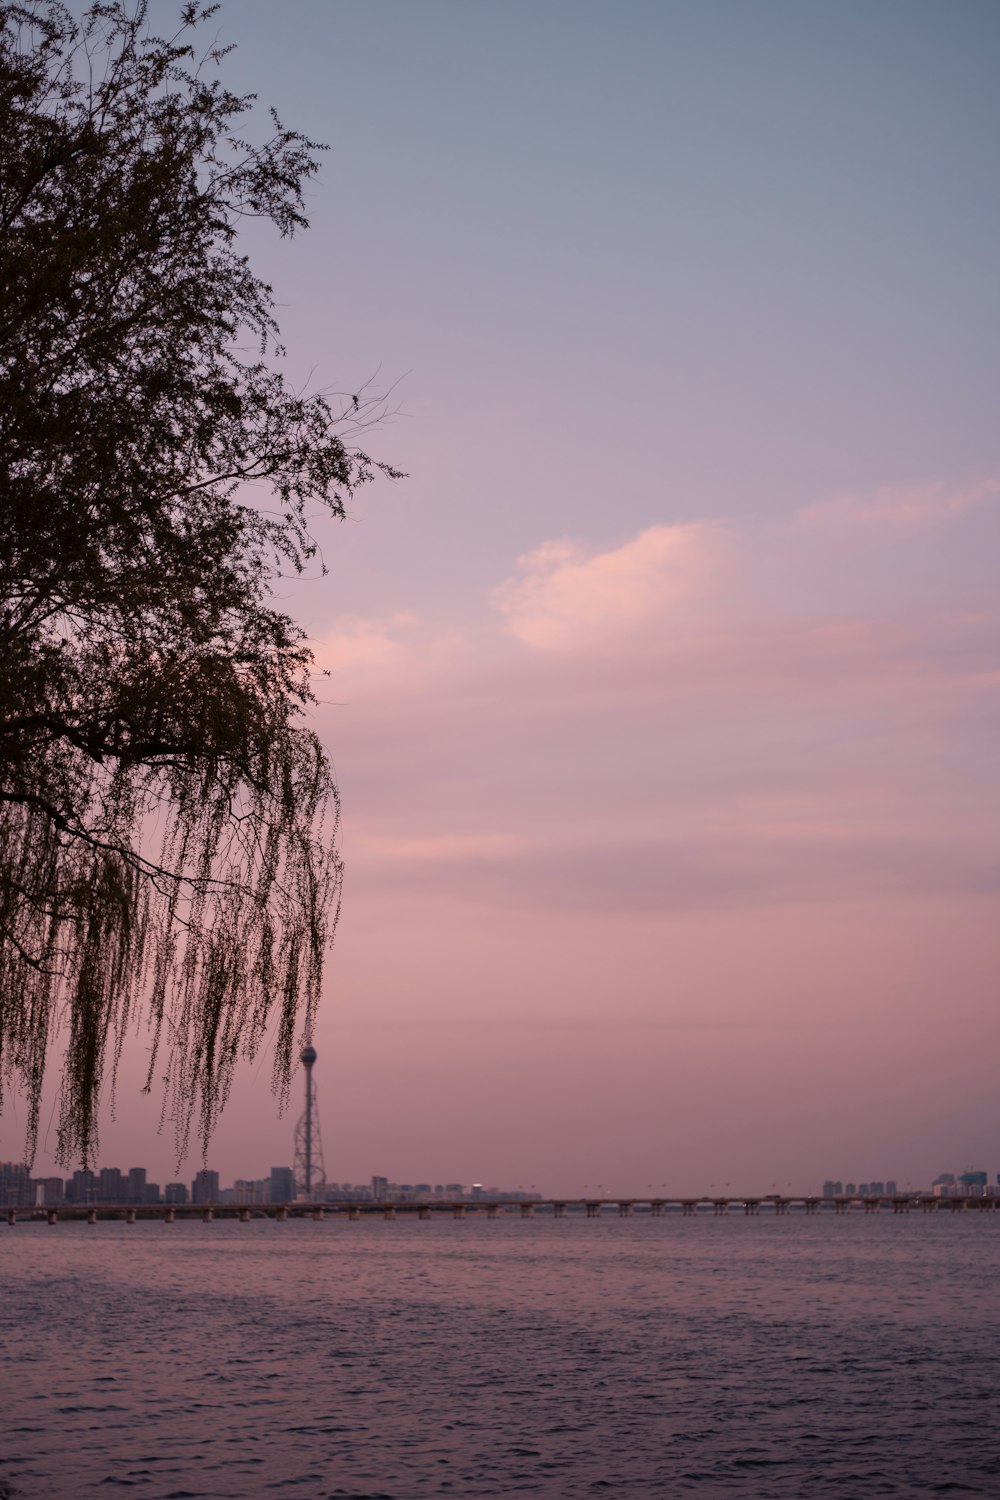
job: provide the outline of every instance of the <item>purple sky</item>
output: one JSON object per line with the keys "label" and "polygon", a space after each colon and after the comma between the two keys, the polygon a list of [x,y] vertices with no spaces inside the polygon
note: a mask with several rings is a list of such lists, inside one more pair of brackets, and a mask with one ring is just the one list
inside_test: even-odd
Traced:
{"label": "purple sky", "polygon": [[[825,1175],[919,1182],[970,1162],[1000,1172],[993,1075],[998,1039],[998,533],[1000,529],[1000,224],[994,164],[1000,139],[1000,10],[987,0],[716,3],[308,3],[224,5],[220,36],[240,44],[228,74],[333,148],[311,193],[312,232],[292,245],[252,241],[275,284],[295,378],[340,390],[399,379],[400,415],[370,443],[412,476],[363,496],[350,522],[322,530],[331,575],[289,593],[332,677],[316,721],[335,759],[344,801],[345,906],[315,1045],[328,1176],[537,1185],[552,1191],[812,1187]],[[277,1120],[264,1063],[241,1078],[209,1159],[228,1181],[290,1160],[291,1118]],[[104,1123],[101,1160],[173,1176],[169,1144],[126,1063],[116,1122]]]}

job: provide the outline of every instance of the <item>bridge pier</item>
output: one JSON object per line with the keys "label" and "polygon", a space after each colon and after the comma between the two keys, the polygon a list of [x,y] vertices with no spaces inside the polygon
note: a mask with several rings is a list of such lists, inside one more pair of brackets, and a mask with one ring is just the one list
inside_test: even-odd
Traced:
{"label": "bridge pier", "polygon": [[250,1211],[247,1206],[240,1207],[238,1218],[240,1223],[248,1223],[250,1220]]}
{"label": "bridge pier", "polygon": [[497,1219],[499,1216],[499,1205],[496,1203],[487,1204],[487,1219]]}
{"label": "bridge pier", "polygon": [[879,1208],[879,1200],[868,1197],[863,1200],[865,1213],[870,1214],[878,1212]]}
{"label": "bridge pier", "polygon": [[17,1214],[16,1213],[16,1209],[12,1208],[8,1208],[7,1213],[7,1220],[8,1226],[12,1227],[16,1225]]}
{"label": "bridge pier", "polygon": [[385,1205],[383,1209],[383,1218],[388,1221],[396,1219],[396,1209],[394,1205]]}
{"label": "bridge pier", "polygon": [[783,1199],[775,1200],[775,1213],[778,1215],[786,1215],[788,1211],[788,1200]]}
{"label": "bridge pier", "polygon": [[631,1201],[620,1201],[618,1204],[618,1216],[621,1218],[631,1217],[633,1212],[633,1205]]}
{"label": "bridge pier", "polygon": [[169,1224],[173,1223],[175,1220],[175,1211],[172,1205],[164,1208],[163,1215],[163,1222]]}
{"label": "bridge pier", "polygon": [[663,1200],[655,1199],[650,1202],[650,1212],[653,1217],[659,1217],[663,1216],[665,1208],[665,1203]]}
{"label": "bridge pier", "polygon": [[96,1225],[97,1219],[97,1210],[93,1206],[87,1209],[87,1223],[90,1225]]}
{"label": "bridge pier", "polygon": [[464,1219],[466,1213],[465,1204],[454,1204],[452,1208],[452,1217],[455,1219]]}
{"label": "bridge pier", "polygon": [[755,1216],[759,1214],[760,1205],[758,1200],[744,1200],[744,1214],[747,1216]]}
{"label": "bridge pier", "polygon": [[55,1208],[49,1208],[47,1211],[47,1221],[49,1225],[54,1225],[57,1221],[57,1214]]}
{"label": "bridge pier", "polygon": [[357,1222],[360,1218],[360,1210],[357,1205],[351,1204],[348,1209],[348,1218],[349,1222]]}
{"label": "bridge pier", "polygon": [[586,1204],[586,1218],[591,1219],[598,1218],[600,1215],[601,1206],[599,1202],[589,1201]]}
{"label": "bridge pier", "polygon": [[315,1221],[322,1221],[325,1216],[324,1205],[317,1205],[312,1210],[312,1219]]}
{"label": "bridge pier", "polygon": [[212,1204],[207,1204],[203,1206],[202,1213],[202,1221],[206,1223],[212,1222],[214,1217],[214,1212]]}
{"label": "bridge pier", "polygon": [[277,1207],[275,1215],[276,1221],[283,1223],[287,1221],[288,1213],[287,1205],[282,1204]]}
{"label": "bridge pier", "polygon": [[696,1200],[682,1200],[682,1216],[687,1217],[693,1217],[696,1209]]}
{"label": "bridge pier", "polygon": [[850,1205],[848,1201],[843,1199],[834,1199],[834,1209],[836,1214],[843,1214],[847,1212]]}
{"label": "bridge pier", "polygon": [[429,1205],[424,1204],[419,1207],[418,1212],[418,1219],[423,1220],[429,1220],[431,1216],[431,1211]]}
{"label": "bridge pier", "polygon": [[819,1209],[819,1200],[814,1198],[807,1198],[805,1201],[805,1210],[806,1214],[816,1214]]}
{"label": "bridge pier", "polygon": [[522,1202],[520,1205],[520,1215],[522,1219],[530,1218],[534,1216],[534,1204]]}
{"label": "bridge pier", "polygon": [[136,1212],[135,1208],[126,1208],[126,1224],[134,1224],[136,1221]]}
{"label": "bridge pier", "polygon": [[554,1202],[553,1207],[554,1217],[559,1218],[565,1218],[567,1206],[565,1202]]}
{"label": "bridge pier", "polygon": [[713,1216],[723,1216],[727,1214],[729,1209],[729,1201],[725,1199],[717,1199],[713,1201]]}

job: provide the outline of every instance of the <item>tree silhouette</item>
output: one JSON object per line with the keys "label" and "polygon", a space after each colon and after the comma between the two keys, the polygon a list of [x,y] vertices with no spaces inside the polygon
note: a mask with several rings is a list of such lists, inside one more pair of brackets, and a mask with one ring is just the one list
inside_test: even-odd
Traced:
{"label": "tree silhouette", "polygon": [[337,795],[326,754],[301,717],[310,700],[310,654],[302,630],[272,603],[272,580],[317,555],[306,512],[319,506],[339,517],[351,492],[381,470],[353,441],[377,414],[375,400],[297,394],[281,376],[271,288],[254,273],[236,238],[246,217],[270,220],[283,237],[305,227],[302,190],[323,148],[271,118],[270,138],[255,146],[237,132],[254,101],[222,86],[218,48],[198,59],[194,44],[213,8],[187,4],[173,39],[149,37],[144,4],[94,3],[79,21],[61,4],[0,4],[0,1087],[23,1086],[31,1102],[27,1149],[33,1153],[45,1059],[58,1033],[65,1039],[58,1145],[60,1160],[93,1158],[99,1090],[113,1075],[128,1024],[144,1016],[150,1025],[149,1087],[160,1079],[182,1152],[194,1118],[206,1143],[240,1057],[252,1057],[275,1027],[275,1086],[286,1089],[298,1030],[309,1031],[338,906]]}

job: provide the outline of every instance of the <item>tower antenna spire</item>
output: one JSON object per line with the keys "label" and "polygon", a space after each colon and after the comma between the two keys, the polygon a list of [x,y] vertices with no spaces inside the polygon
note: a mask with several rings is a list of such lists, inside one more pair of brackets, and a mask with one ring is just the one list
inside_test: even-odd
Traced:
{"label": "tower antenna spire", "polygon": [[299,1056],[305,1071],[305,1108],[295,1127],[294,1148],[294,1168],[296,1195],[300,1200],[313,1201],[322,1195],[326,1184],[316,1091],[312,1075],[317,1056],[315,1048],[308,1043]]}

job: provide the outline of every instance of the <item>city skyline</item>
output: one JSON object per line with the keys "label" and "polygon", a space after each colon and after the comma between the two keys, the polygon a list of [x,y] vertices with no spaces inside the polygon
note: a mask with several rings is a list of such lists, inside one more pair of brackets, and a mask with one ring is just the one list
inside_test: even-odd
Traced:
{"label": "city skyline", "polygon": [[[144,1204],[279,1204],[300,1201],[378,1202],[383,1201],[488,1201],[496,1196],[512,1201],[546,1196],[536,1185],[508,1187],[457,1181],[398,1182],[378,1173],[361,1182],[327,1181],[312,1194],[303,1192],[292,1165],[272,1167],[259,1178],[236,1177],[231,1185],[224,1185],[219,1171],[207,1166],[198,1169],[191,1181],[153,1182],[145,1167],[77,1169],[67,1179],[56,1174],[42,1176],[21,1163],[0,1161],[0,1205],[39,1203],[50,1207],[60,1203],[140,1206]],[[890,1178],[853,1181],[829,1178],[804,1190],[827,1199],[838,1197],[891,1197],[906,1195],[960,1196],[964,1194],[1000,1194],[1000,1171],[991,1181],[991,1172],[968,1166],[962,1171],[943,1171],[927,1182]],[[703,1185],[697,1197],[738,1195],[742,1191],[768,1195],[759,1183],[731,1183]],[[595,1183],[575,1187],[569,1195],[575,1198],[629,1196],[614,1183]],[[678,1194],[669,1183],[649,1184],[645,1196],[688,1196],[691,1190]],[[804,1193],[794,1183],[770,1183],[771,1194]]]}

